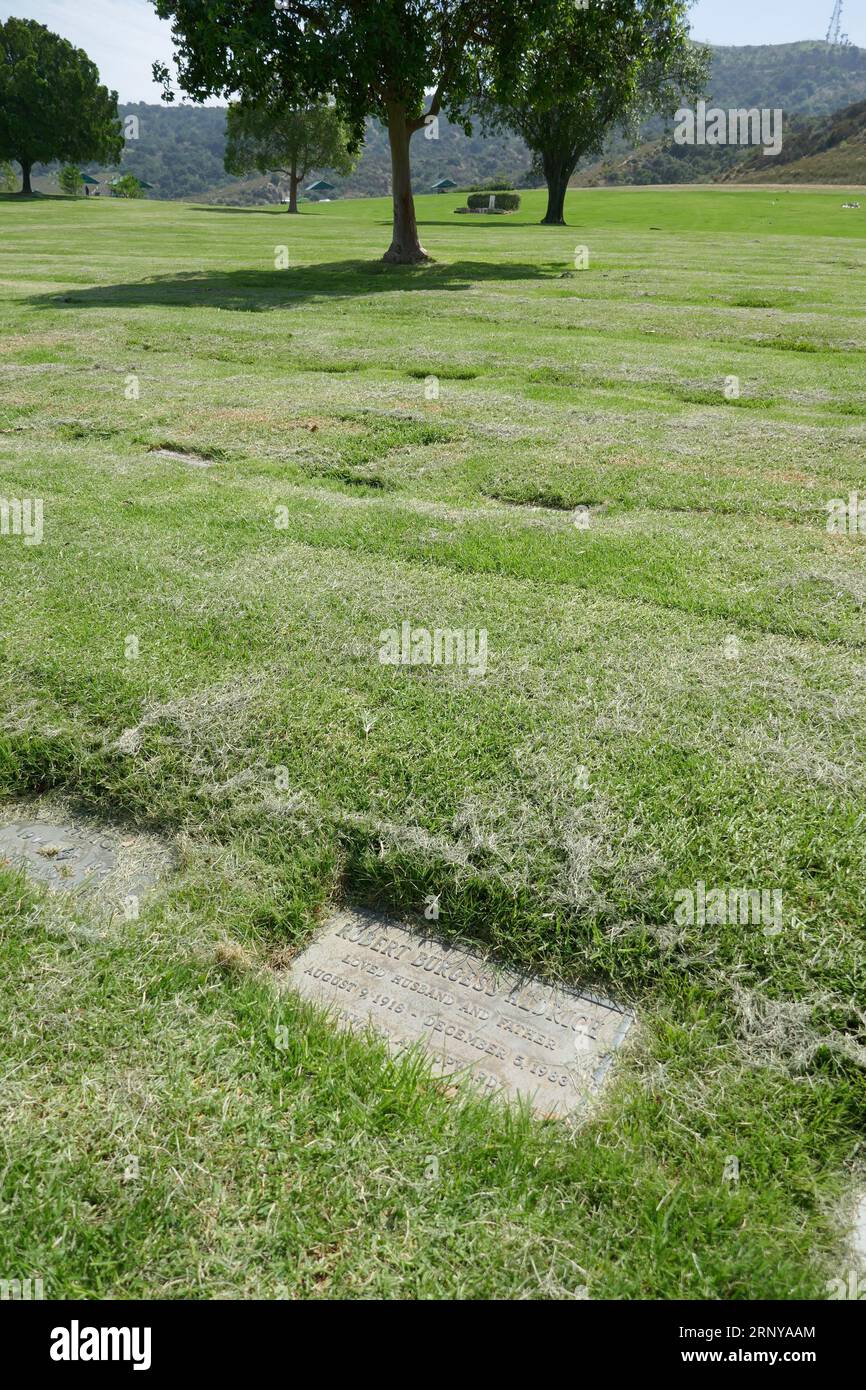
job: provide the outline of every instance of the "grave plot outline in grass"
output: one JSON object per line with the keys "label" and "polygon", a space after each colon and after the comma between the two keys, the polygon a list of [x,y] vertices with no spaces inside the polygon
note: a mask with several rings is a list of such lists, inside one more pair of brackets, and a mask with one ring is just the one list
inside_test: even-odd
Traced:
{"label": "grave plot outline in grass", "polygon": [[[0,789],[5,807],[42,795],[73,798],[80,813],[172,841],[178,861],[134,919],[95,923],[85,903],[0,866],[0,996],[5,1042],[0,1266],[43,1278],[47,1297],[821,1298],[851,1282],[850,1214],[863,1182],[864,1032],[864,539],[852,525],[827,527],[862,481],[866,318],[850,287],[866,264],[865,230],[834,191],[598,189],[569,195],[571,228],[539,228],[543,195],[527,192],[516,215],[478,226],[418,198],[431,267],[376,266],[385,199],[318,205],[289,222],[269,211],[140,202],[1,201],[0,498],[42,504],[39,540],[10,506],[1,541]],[[327,917],[347,904],[431,925],[441,937],[543,981],[608,996],[639,1019],[590,1115],[550,1120],[449,1087],[419,1055],[395,1061],[381,1037],[342,1032],[286,984]]]}

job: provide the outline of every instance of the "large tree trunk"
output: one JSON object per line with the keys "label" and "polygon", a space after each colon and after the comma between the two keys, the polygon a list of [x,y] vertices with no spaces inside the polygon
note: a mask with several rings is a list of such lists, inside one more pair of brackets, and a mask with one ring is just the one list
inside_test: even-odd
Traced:
{"label": "large tree trunk", "polygon": [[32,191],[30,174],[31,175],[32,164],[29,162],[20,161],[22,173],[22,186],[20,192],[21,196],[31,195]]}
{"label": "large tree trunk", "polygon": [[564,212],[564,203],[569,179],[573,171],[559,164],[549,166],[545,164],[544,169],[548,192],[548,203],[546,212],[542,221],[542,225],[565,225]]}
{"label": "large tree trunk", "polygon": [[397,264],[416,264],[430,260],[419,240],[411,182],[410,158],[409,149],[412,132],[408,126],[405,106],[391,102],[388,106],[388,131],[391,159],[393,211],[392,243],[382,259],[386,262]]}
{"label": "large tree trunk", "polygon": [[290,191],[288,211],[291,214],[298,214],[297,195],[298,184],[300,180],[296,169],[296,165],[293,164],[290,171]]}

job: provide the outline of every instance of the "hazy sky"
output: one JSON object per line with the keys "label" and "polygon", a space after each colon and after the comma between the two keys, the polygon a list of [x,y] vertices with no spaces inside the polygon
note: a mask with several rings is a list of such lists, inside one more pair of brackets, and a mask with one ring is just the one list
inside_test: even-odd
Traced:
{"label": "hazy sky", "polygon": [[[121,101],[159,101],[159,89],[152,81],[149,68],[154,58],[169,59],[172,51],[168,24],[158,20],[149,0],[13,0],[13,4],[0,0],[0,21],[12,15],[36,19],[85,50],[98,66],[103,83],[117,90]],[[768,44],[826,37],[834,0],[741,0],[697,0],[692,9],[692,33],[696,39],[722,44]],[[852,42],[866,48],[866,0],[843,0],[843,28]]]}

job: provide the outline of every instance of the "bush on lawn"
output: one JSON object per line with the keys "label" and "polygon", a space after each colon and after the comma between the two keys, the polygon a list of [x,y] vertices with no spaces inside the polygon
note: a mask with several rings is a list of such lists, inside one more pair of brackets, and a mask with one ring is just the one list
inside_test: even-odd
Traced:
{"label": "bush on lawn", "polygon": [[480,209],[489,207],[491,195],[494,200],[493,206],[498,211],[514,211],[519,208],[521,199],[519,194],[513,191],[504,191],[493,194],[489,193],[478,193],[470,194],[467,200],[468,208],[473,209]]}

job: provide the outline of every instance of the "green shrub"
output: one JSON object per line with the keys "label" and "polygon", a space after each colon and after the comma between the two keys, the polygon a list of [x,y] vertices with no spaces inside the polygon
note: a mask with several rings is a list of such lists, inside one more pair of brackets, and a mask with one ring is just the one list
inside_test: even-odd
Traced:
{"label": "green shrub", "polygon": [[132,173],[124,173],[112,186],[112,193],[114,197],[137,199],[144,197],[144,192],[137,178]]}
{"label": "green shrub", "polygon": [[74,196],[79,194],[83,185],[83,181],[81,173],[77,166],[67,164],[62,167],[58,175],[58,185],[65,194]]}
{"label": "green shrub", "polygon": [[469,209],[475,209],[488,208],[490,201],[493,196],[493,206],[496,211],[514,211],[519,208],[521,199],[519,194],[513,191],[504,191],[500,192],[473,193],[466,199]]}

